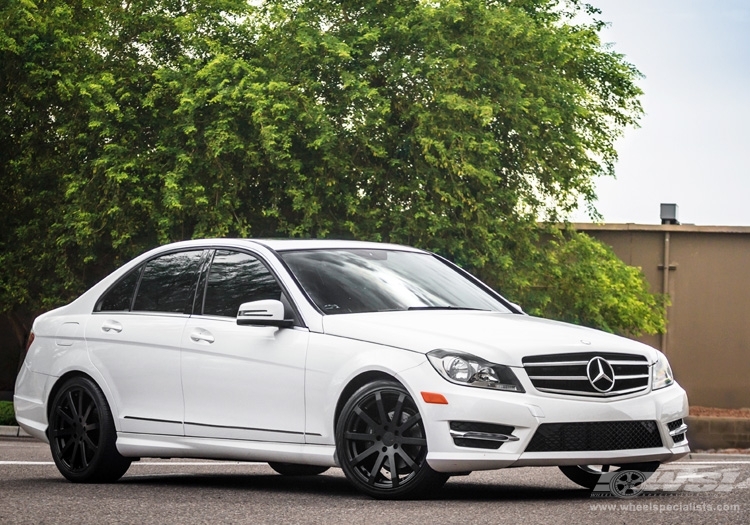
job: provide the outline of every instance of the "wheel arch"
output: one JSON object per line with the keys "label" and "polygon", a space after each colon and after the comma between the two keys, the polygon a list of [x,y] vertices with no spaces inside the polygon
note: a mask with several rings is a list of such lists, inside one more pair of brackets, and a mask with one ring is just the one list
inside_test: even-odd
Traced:
{"label": "wheel arch", "polygon": [[[52,406],[55,397],[64,384],[70,379],[74,377],[83,377],[89,379],[101,389],[101,387],[94,377],[84,372],[79,370],[72,370],[61,375],[55,382],[50,389],[49,393],[46,400],[46,413],[48,421],[50,421]],[[105,398],[109,404],[109,402],[105,393]],[[46,432],[49,433],[49,425]]]}
{"label": "wheel arch", "polygon": [[360,374],[351,379],[341,393],[338,399],[334,414],[333,427],[335,431],[342,410],[346,403],[357,390],[363,386],[374,381],[381,380],[391,380],[404,386],[402,382],[392,375],[382,371],[372,370]]}

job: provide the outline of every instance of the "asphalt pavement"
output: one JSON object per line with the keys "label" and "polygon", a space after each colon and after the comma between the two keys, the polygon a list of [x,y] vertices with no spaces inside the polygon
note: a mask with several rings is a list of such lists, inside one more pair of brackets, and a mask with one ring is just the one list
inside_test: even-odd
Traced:
{"label": "asphalt pavement", "polygon": [[151,523],[199,524],[206,523],[283,523],[380,524],[506,523],[521,524],[546,523],[615,523],[750,524],[750,456],[706,454],[661,467],[646,483],[644,493],[629,499],[613,497],[609,492],[595,495],[574,485],[556,468],[523,468],[484,472],[453,478],[429,500],[400,502],[374,501],[354,491],[338,468],[315,477],[286,477],[276,474],[265,464],[218,461],[145,459],[135,463],[119,482],[106,485],[71,484],[56,471],[47,445],[29,438],[1,437],[0,442],[0,523],[68,524]]}

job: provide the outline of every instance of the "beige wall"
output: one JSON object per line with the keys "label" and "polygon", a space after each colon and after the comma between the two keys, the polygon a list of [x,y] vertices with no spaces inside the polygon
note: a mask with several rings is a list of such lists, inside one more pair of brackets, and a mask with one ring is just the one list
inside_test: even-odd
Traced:
{"label": "beige wall", "polygon": [[[672,305],[668,310],[668,327],[665,342],[661,336],[646,336],[639,339],[665,351],[680,384],[687,390],[691,404],[725,408],[750,407],[750,227],[714,227],[683,225],[667,225],[661,226],[608,224],[604,225],[576,224],[576,229],[587,233],[612,246],[616,254],[628,264],[641,267],[654,293],[669,293]],[[667,235],[669,247],[669,265],[673,268],[669,273],[668,290],[664,289],[663,269]]]}

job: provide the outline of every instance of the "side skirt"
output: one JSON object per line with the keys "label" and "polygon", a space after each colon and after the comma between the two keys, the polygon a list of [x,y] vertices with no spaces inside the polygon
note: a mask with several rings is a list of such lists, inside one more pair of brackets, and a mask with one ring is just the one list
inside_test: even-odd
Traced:
{"label": "side skirt", "polygon": [[126,457],[189,458],[242,461],[279,462],[333,467],[338,466],[335,459],[335,445],[316,445],[194,437],[126,433],[118,432],[116,445],[119,452]]}

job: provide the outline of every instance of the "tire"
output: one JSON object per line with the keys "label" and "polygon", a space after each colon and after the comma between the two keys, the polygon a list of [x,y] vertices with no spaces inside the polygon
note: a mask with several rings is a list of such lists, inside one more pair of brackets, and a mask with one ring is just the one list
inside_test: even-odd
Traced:
{"label": "tire", "polygon": [[111,412],[103,393],[93,381],[85,377],[74,377],[65,382],[54,397],[49,416],[50,421],[48,435],[53,459],[60,473],[70,481],[84,483],[104,483],[116,481],[128,470],[131,460],[120,455],[116,448],[116,432]]}
{"label": "tire", "polygon": [[608,472],[615,472],[621,470],[627,470],[638,471],[644,474],[646,480],[649,477],[656,471],[660,464],[659,462],[649,462],[645,463],[624,464],[619,466],[615,471],[610,471],[610,465],[593,465],[561,466],[559,467],[563,474],[575,483],[587,489],[592,490],[597,486],[602,475]]}
{"label": "tire", "polygon": [[442,486],[450,476],[435,471],[426,463],[427,445],[425,429],[415,402],[403,386],[395,381],[379,380],[358,389],[345,405],[340,415],[336,430],[337,457],[348,480],[360,491],[376,499],[414,499],[423,497]]}
{"label": "tire", "polygon": [[312,476],[324,473],[329,469],[329,467],[323,466],[298,464],[277,462],[268,462],[269,466],[278,473],[284,476]]}

